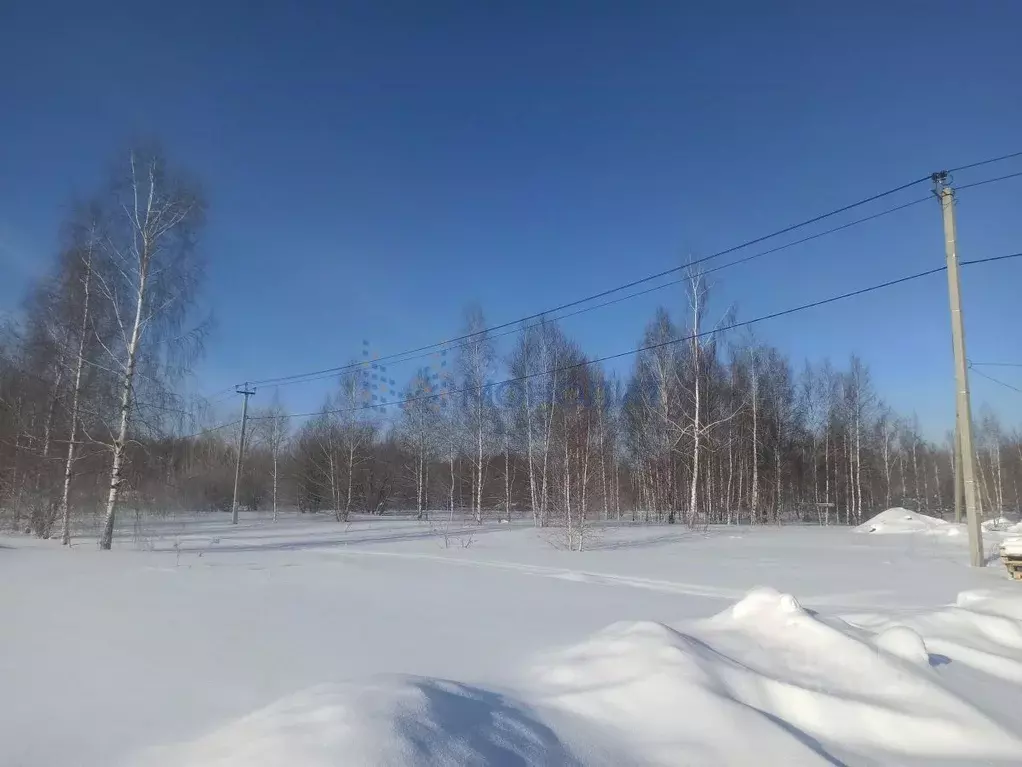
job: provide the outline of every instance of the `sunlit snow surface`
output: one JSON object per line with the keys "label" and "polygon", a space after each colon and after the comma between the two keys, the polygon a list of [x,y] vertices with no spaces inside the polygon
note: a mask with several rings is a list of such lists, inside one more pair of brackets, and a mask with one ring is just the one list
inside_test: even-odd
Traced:
{"label": "sunlit snow surface", "polygon": [[361,518],[346,527],[325,516],[247,517],[235,528],[221,515],[175,517],[124,530],[113,552],[101,552],[83,538],[72,550],[22,537],[0,538],[0,764],[277,767],[356,765],[735,765],[1022,764],[1022,584],[1008,581],[996,548],[1011,532],[987,530],[988,569],[967,567],[966,535],[933,534],[947,524],[892,509],[871,522],[877,537],[842,528],[710,528],[611,526],[598,531],[583,553],[564,551],[555,531],[537,531],[525,524],[455,524],[444,536],[435,523]]}

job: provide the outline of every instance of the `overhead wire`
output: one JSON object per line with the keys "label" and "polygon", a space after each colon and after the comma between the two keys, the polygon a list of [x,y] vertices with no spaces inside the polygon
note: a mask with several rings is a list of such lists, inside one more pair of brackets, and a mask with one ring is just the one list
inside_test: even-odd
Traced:
{"label": "overhead wire", "polygon": [[[204,435],[204,434],[216,431],[236,425],[241,424],[241,419],[236,419],[236,420],[205,428],[191,434],[177,436],[173,434],[172,438],[182,440],[190,439]],[[249,416],[248,420],[257,420],[254,418]]]}
{"label": "overhead wire", "polygon": [[1011,159],[1018,157],[1022,157],[1022,151],[1017,151],[1011,153],[963,165],[948,169],[949,173],[970,169]]}
{"label": "overhead wire", "polygon": [[[480,335],[541,319],[560,319],[583,313],[585,310],[557,317],[548,316],[567,309],[688,269],[694,266],[758,243],[906,189],[929,178],[923,178],[775,232],[646,277],[539,312],[447,340],[373,359],[371,363],[395,362],[399,363],[422,358],[440,350],[463,347],[463,342]],[[931,200],[929,195],[785,244],[701,273],[703,274],[754,260],[867,222]],[[366,365],[366,360],[305,373],[251,381],[254,385],[277,386],[321,380]],[[683,282],[683,278],[629,295],[625,300]],[[615,300],[593,307],[598,308],[620,302]],[[520,332],[521,327],[516,327],[510,332]]]}
{"label": "overhead wire", "polygon": [[970,183],[955,187],[955,191],[960,191],[1015,178],[1022,176],[1022,171],[1014,173]]}
{"label": "overhead wire", "polygon": [[982,264],[1014,259],[1022,257],[1022,252],[1016,253],[999,256],[983,258],[960,261],[960,266],[964,266]]}
{"label": "overhead wire", "polygon": [[[946,271],[946,265],[933,268],[873,285],[724,326],[681,337],[563,366],[475,386],[347,408],[325,409],[303,413],[248,417],[252,422],[276,417],[297,418],[352,412],[447,398],[453,396],[526,381],[535,378],[573,370],[730,331],[848,299],[919,279]],[[980,366],[1022,367],[1022,363],[984,362],[970,362],[968,367],[977,375],[1011,390],[1022,393],[1022,389],[975,369]],[[241,418],[206,428],[187,435],[175,436],[175,439],[191,439],[209,433],[240,424]],[[983,264],[1022,257],[1022,252],[1007,255],[962,261],[959,266]]]}
{"label": "overhead wire", "polygon": [[[520,382],[543,376],[564,372],[629,356],[749,326],[761,322],[785,316],[908,282],[945,271],[945,265],[867,287],[844,293],[724,326],[653,344],[568,365],[474,386],[391,401],[380,402],[348,408],[324,409],[305,413],[287,414],[287,418],[294,418],[353,412],[422,401],[428,401]],[[249,420],[266,420],[267,416],[256,416]]]}
{"label": "overhead wire", "polygon": [[[683,281],[676,280],[583,310],[558,317],[547,316],[687,269],[695,265],[723,256],[793,231],[902,191],[929,180],[932,176],[925,176],[918,179],[803,221],[675,267],[539,312],[450,339],[368,360],[301,373],[250,381],[252,385],[277,386],[321,380],[345,371],[365,366],[369,362],[377,364],[394,361],[400,363],[429,356],[436,351],[460,347],[451,345],[488,333],[542,318],[557,319],[573,316],[649,293]],[[923,202],[931,198],[925,197],[878,213],[731,263],[721,268],[746,262],[865,222]],[[1020,151],[951,168],[949,172],[964,170],[1004,161],[1022,156]],[[1022,176],[1021,172],[959,186],[959,191]],[[509,332],[520,332],[523,328],[519,327]]]}
{"label": "overhead wire", "polygon": [[[742,258],[676,279],[563,314],[548,317],[544,315],[541,319],[531,324],[519,325],[488,336],[494,339],[514,334],[541,325],[547,321],[558,321],[600,309],[683,283],[691,277],[700,277],[755,260],[902,210],[932,200],[931,196],[926,196],[855,220]],[[327,373],[275,384],[263,384],[271,386],[282,386],[314,382],[330,378],[343,372],[365,366],[368,361],[358,361]],[[387,362],[397,364],[425,358],[436,355],[435,350],[418,354],[409,353],[399,359],[378,359],[372,360],[373,363]],[[469,345],[470,341],[462,342],[445,346],[444,352],[460,349]]]}
{"label": "overhead wire", "polygon": [[199,398],[204,400],[208,403],[210,403],[224,399],[228,395],[235,393],[235,386],[231,384],[231,386],[218,390],[208,395],[198,395]]}
{"label": "overhead wire", "polygon": [[976,369],[974,364],[970,362],[969,369],[975,374],[990,381],[1019,393],[1022,393],[1022,388],[1013,385],[996,378]]}

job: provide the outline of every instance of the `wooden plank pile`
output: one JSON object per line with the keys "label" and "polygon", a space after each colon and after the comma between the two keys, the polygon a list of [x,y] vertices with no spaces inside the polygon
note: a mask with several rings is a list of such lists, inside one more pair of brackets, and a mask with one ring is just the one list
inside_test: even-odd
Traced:
{"label": "wooden plank pile", "polygon": [[1005,565],[1010,576],[1016,580],[1022,580],[1022,538],[1010,538],[1003,542],[1000,549],[1000,558]]}

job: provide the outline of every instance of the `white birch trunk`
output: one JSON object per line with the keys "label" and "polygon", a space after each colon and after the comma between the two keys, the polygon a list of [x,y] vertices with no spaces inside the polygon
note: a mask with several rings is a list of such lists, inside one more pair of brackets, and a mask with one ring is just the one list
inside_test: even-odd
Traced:
{"label": "white birch trunk", "polygon": [[692,469],[691,474],[689,496],[688,525],[694,528],[698,514],[698,488],[700,464],[701,429],[701,391],[700,380],[701,376],[700,355],[701,350],[698,338],[700,325],[700,299],[695,285],[693,285],[693,334],[694,399]]}
{"label": "white birch trunk", "polygon": [[65,465],[64,478],[60,509],[62,521],[62,530],[61,539],[62,545],[70,545],[70,524],[71,518],[70,491],[76,452],[76,444],[79,421],[79,403],[87,333],[91,293],[92,261],[91,254],[86,264],[84,283],[84,290],[82,320],[80,331],[79,346],[75,369],[75,376],[72,393],[68,447]]}
{"label": "white birch trunk", "polygon": [[[979,474],[980,487],[979,498],[986,500],[986,508],[992,507],[992,502],[986,472],[984,469],[981,452],[977,448],[975,455],[976,466]],[[982,512],[979,518],[983,518]]]}
{"label": "white birch trunk", "polygon": [[272,521],[276,523],[278,516],[278,452],[279,454],[278,441],[279,423],[275,417],[273,426],[274,432],[274,442],[272,454],[272,506],[273,510],[272,515]]}
{"label": "white birch trunk", "polygon": [[454,469],[455,457],[454,449],[452,444],[450,454],[450,485],[449,494],[450,520],[453,521],[455,505],[454,501],[455,481],[455,467]]}
{"label": "white birch trunk", "polygon": [[416,454],[416,481],[417,503],[417,519],[421,520],[423,516],[423,459],[421,445]]}
{"label": "white birch trunk", "polygon": [[887,423],[883,423],[883,432],[882,455],[884,463],[885,481],[886,492],[885,499],[885,504],[887,508],[891,508],[891,468],[890,445],[890,433]]}
{"label": "white birch trunk", "polygon": [[511,491],[510,468],[510,438],[509,433],[505,432],[505,488],[505,505],[508,524],[511,520]]}
{"label": "white birch trunk", "polygon": [[817,513],[818,521],[822,522],[822,515],[820,507],[819,481],[818,474],[818,436],[814,423],[813,428],[812,464],[813,470],[813,495]]}
{"label": "white birch trunk", "polygon": [[755,352],[753,351],[751,362],[752,406],[753,425],[751,450],[752,476],[750,492],[750,524],[757,524],[759,491],[758,470],[758,381]]}
{"label": "white birch trunk", "polygon": [[482,495],[483,473],[483,424],[482,391],[481,389],[477,401],[477,476],[475,498],[475,519],[478,524],[482,524]]}
{"label": "white birch trunk", "polygon": [[337,480],[337,463],[332,444],[331,446],[328,455],[332,501],[335,517],[337,521],[342,521],[343,514],[341,509],[340,498],[340,493]]}
{"label": "white birch trunk", "polygon": [[[620,477],[621,469],[615,457],[614,464],[615,503],[616,518],[619,522],[621,519],[620,488]],[[633,522],[634,520],[634,510],[633,512]]]}
{"label": "white birch trunk", "polygon": [[862,520],[862,488],[861,465],[861,431],[860,414],[861,406],[859,400],[860,394],[858,385],[857,383],[856,394],[855,433],[855,457],[856,479],[856,491],[857,495],[856,508],[856,519],[860,524]]}
{"label": "white birch trunk", "polygon": [[774,523],[778,524],[780,520],[782,487],[781,460],[781,449],[779,443],[775,452],[775,484]]}
{"label": "white birch trunk", "polygon": [[918,438],[913,433],[911,453],[914,483],[917,508],[921,505],[920,500],[921,495],[919,481],[919,475],[917,459],[917,446]]}
{"label": "white birch trunk", "polygon": [[853,452],[851,448],[851,436],[847,431],[844,436],[845,458],[845,467],[847,471],[846,478],[846,504],[845,521],[849,525],[854,514],[855,502],[854,467]]}
{"label": "white birch trunk", "polygon": [[925,466],[926,458],[926,453],[924,452],[921,459],[923,488],[922,502],[923,508],[926,513],[929,513],[929,509],[930,499],[928,473]]}
{"label": "white birch trunk", "polygon": [[42,450],[42,459],[48,458],[52,441],[52,424],[57,402],[59,398],[59,391],[63,380],[64,370],[64,365],[59,361],[56,371],[53,388],[49,399],[46,416],[44,422],[44,430]]}
{"label": "white birch trunk", "polygon": [[347,485],[345,506],[343,518],[346,522],[350,517],[351,505],[352,501],[354,457],[355,451],[354,436],[353,434],[349,443],[348,459]]}
{"label": "white birch trunk", "polygon": [[734,470],[733,440],[731,436],[731,429],[729,425],[728,454],[728,470],[723,504],[725,509],[726,520],[726,524],[730,525],[733,521],[732,514],[732,490]]}
{"label": "white birch trunk", "polygon": [[117,503],[123,478],[122,474],[131,408],[131,395],[142,331],[143,313],[148,277],[148,258],[143,258],[140,265],[140,274],[134,319],[127,348],[127,359],[121,385],[121,396],[120,415],[117,436],[113,444],[113,456],[103,532],[100,543],[101,549],[111,550]]}
{"label": "white birch trunk", "polygon": [[993,468],[997,501],[997,510],[998,516],[1003,513],[1004,507],[1003,482],[1002,480],[1001,457],[1000,440],[999,436],[995,435],[994,443]]}
{"label": "white birch trunk", "polygon": [[[898,461],[899,459],[899,470],[901,477],[902,502],[904,502],[907,495],[907,480],[905,468],[904,453],[904,447],[902,444],[902,448],[899,452]],[[955,462],[953,460],[952,465],[954,466]]]}
{"label": "white birch trunk", "polygon": [[566,520],[567,547],[570,551],[573,548],[572,543],[572,520],[570,476],[569,440],[565,434],[564,445],[564,493]]}
{"label": "white birch trunk", "polygon": [[606,467],[605,446],[605,406],[604,397],[601,395],[599,402],[599,437],[600,463],[603,503],[603,521],[609,520],[609,502]]}
{"label": "white birch trunk", "polygon": [[587,416],[586,423],[586,437],[581,469],[580,496],[580,504],[578,514],[578,546],[577,551],[583,551],[586,524],[587,504],[587,487],[589,475],[589,461],[591,453],[591,425],[590,420]]}
{"label": "white birch trunk", "polygon": [[688,523],[690,527],[695,525],[698,512],[698,489],[700,462],[700,389],[697,375],[694,396],[695,403],[693,420],[694,428],[693,438],[692,469],[690,481]]}
{"label": "white birch trunk", "polygon": [[547,506],[549,454],[556,394],[556,373],[552,377],[550,400],[548,404],[548,409],[545,426],[543,457],[541,483],[540,514],[540,527],[546,526],[547,520]]}
{"label": "white birch trunk", "polygon": [[[539,510],[537,502],[533,434],[533,415],[530,400],[530,380],[524,382],[524,412],[526,423],[527,451],[530,499],[535,525],[539,527]],[[528,359],[526,357],[526,375],[530,374]]]}
{"label": "white birch trunk", "polygon": [[828,424],[825,436],[825,489],[824,493],[825,503],[825,511],[824,513],[825,525],[829,526],[830,520],[831,497],[830,486],[830,429]]}

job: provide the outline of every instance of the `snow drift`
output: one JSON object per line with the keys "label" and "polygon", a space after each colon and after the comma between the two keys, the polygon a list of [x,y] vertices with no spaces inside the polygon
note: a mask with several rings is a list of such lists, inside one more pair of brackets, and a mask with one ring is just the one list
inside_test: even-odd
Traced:
{"label": "snow drift", "polygon": [[[835,618],[825,619],[802,608],[794,598],[765,588],[754,592],[729,610],[684,632],[659,624],[621,624],[608,629],[581,645],[550,657],[538,673],[546,692],[545,703],[561,706],[618,732],[651,764],[758,764],[767,753],[772,764],[831,764],[851,753],[881,757],[1008,759],[1022,754],[1022,741],[1005,726],[942,685],[936,665],[949,659],[930,655],[926,619],[916,622],[921,631],[889,621],[875,634]],[[953,607],[961,631],[1016,656],[1015,664],[1022,656],[1022,644],[1016,643],[1019,621],[1000,624],[1006,617]],[[956,658],[960,649],[943,640],[939,648]]]}
{"label": "snow drift", "polygon": [[854,528],[855,532],[879,534],[903,534],[910,533],[953,536],[964,534],[963,526],[940,519],[922,514],[900,507],[896,507],[882,511],[864,523]]}
{"label": "snow drift", "polygon": [[[964,525],[929,516],[900,507],[894,507],[881,512],[857,527],[853,528],[855,532],[879,534],[916,534],[946,536],[966,536],[967,532]],[[990,534],[1009,534],[1022,533],[1022,523],[1016,523],[1004,516],[982,521],[981,526],[984,532]]]}
{"label": "snow drift", "polygon": [[493,692],[446,681],[395,675],[362,683],[326,684],[302,691],[228,725],[186,746],[152,751],[136,763],[164,767],[285,767],[336,767],[340,765],[422,765],[545,764],[570,765],[574,763],[551,729],[518,703]]}
{"label": "snow drift", "polygon": [[884,763],[945,759],[960,764],[975,760],[1017,760],[1022,748],[1016,722],[999,719],[998,708],[973,702],[968,685],[952,684],[945,671],[958,665],[979,674],[984,689],[1006,690],[1016,701],[1022,680],[1022,597],[974,591],[960,594],[956,604],[927,612],[824,617],[801,606],[795,597],[760,588],[713,618],[677,626],[651,622],[624,622],[607,627],[582,643],[542,655],[524,672],[517,693],[503,693],[420,677],[394,677],[314,688],[278,702],[187,745],[156,752],[133,764],[204,767],[317,767],[331,765],[623,764],[831,765],[852,760]]}

